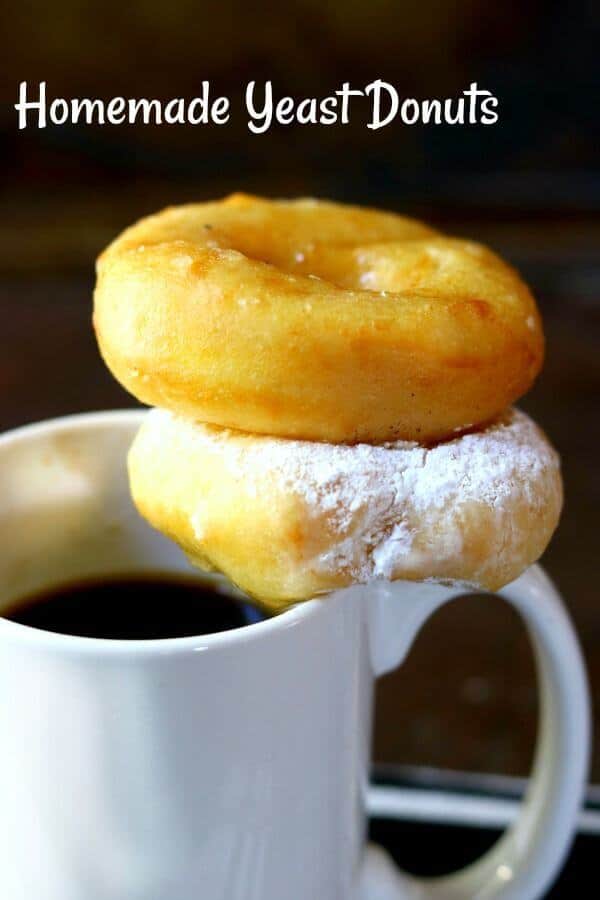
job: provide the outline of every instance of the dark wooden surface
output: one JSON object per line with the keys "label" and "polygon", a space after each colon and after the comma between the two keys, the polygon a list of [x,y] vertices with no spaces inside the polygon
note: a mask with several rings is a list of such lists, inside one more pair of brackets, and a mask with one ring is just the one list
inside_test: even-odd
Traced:
{"label": "dark wooden surface", "polygon": [[[538,419],[562,454],[567,498],[562,523],[543,561],[565,596],[582,640],[594,690],[600,689],[600,605],[598,601],[598,512],[600,501],[598,412],[600,404],[600,261],[596,255],[598,227],[590,221],[466,221],[446,216],[445,228],[486,240],[523,270],[536,291],[545,320],[548,344],[545,372],[522,406]],[[402,669],[380,681],[377,698],[376,752],[377,760],[521,774],[528,770],[535,730],[536,696],[532,659],[524,631],[514,614],[497,599],[468,597],[440,611],[426,627]],[[121,199],[116,211],[102,196],[84,198],[94,213],[84,218],[84,202],[64,205],[59,227],[42,206],[20,209],[18,218],[0,225],[0,427],[4,429],[46,417],[85,410],[131,406],[133,402],[110,377],[99,359],[90,325],[94,254],[117,228],[140,212]],[[600,779],[600,752],[595,752],[593,778]]]}

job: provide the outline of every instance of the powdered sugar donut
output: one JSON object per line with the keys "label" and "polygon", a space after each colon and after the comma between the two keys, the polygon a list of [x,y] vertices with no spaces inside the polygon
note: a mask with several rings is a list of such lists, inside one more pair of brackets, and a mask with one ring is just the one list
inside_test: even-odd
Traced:
{"label": "powdered sugar donut", "polygon": [[515,578],[544,551],[557,523],[563,499],[558,457],[539,428],[524,413],[511,409],[489,427],[429,447],[404,441],[383,445],[336,445],[248,434],[192,422],[160,409],[150,411],[129,453],[131,491],[141,513],[156,527],[179,543],[195,563],[204,568],[218,570],[268,606],[277,607],[347,585],[378,579],[433,579],[460,582],[494,591]]}

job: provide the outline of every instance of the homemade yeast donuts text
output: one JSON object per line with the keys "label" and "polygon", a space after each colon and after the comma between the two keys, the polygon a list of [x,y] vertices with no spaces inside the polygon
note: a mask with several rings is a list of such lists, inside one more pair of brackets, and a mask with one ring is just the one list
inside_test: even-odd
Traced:
{"label": "homemade yeast donuts text", "polygon": [[254,435],[193,422],[164,410],[149,411],[129,453],[130,486],[138,509],[151,524],[180,544],[194,563],[205,569],[217,569],[268,607],[275,608],[350,584],[379,579],[430,579],[457,582],[494,590],[515,578],[542,554],[558,520],[563,499],[558,457],[536,425],[524,414],[511,409],[489,427],[430,447],[404,442],[383,445],[338,445]]}
{"label": "homemade yeast donuts text", "polygon": [[175,207],[136,223],[111,244],[98,261],[94,322],[103,358],[117,379],[142,402],[167,408],[190,419],[253,433],[335,443],[380,442],[401,439],[428,443],[493,419],[529,388],[543,362],[543,336],[534,298],[515,271],[484,246],[446,237],[418,222],[396,215],[314,200],[274,201],[235,194],[224,201]]}

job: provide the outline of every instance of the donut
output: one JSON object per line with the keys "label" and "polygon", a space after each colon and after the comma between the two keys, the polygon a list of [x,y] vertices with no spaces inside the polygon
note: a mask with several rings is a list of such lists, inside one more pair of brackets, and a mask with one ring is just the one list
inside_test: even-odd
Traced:
{"label": "donut", "polygon": [[141,514],[155,527],[178,542],[197,566],[222,572],[248,594],[273,609],[348,585],[378,579],[439,580],[493,591],[512,580],[541,555],[557,523],[563,499],[558,457],[541,431],[524,413],[511,409],[487,427],[431,446],[409,442],[395,442],[382,445],[337,445],[245,433],[193,421],[158,408],[148,413],[130,451],[128,463],[132,496]]}
{"label": "donut", "polygon": [[466,429],[492,421],[529,389],[543,362],[543,334],[534,299],[515,271],[482,244],[443,236],[422,223],[393,214],[316,200],[276,201],[236,194],[222,201],[174,207],[136,223],[113,242],[98,260],[94,323],[101,353],[116,378],[142,402],[165,408],[196,421],[252,433],[304,440],[346,444],[444,440]]}

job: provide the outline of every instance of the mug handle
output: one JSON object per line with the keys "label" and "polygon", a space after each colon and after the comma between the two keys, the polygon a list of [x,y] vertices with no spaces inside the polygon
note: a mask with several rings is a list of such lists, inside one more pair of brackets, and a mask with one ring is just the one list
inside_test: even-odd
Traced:
{"label": "mug handle", "polygon": [[[537,564],[497,593],[519,612],[527,627],[535,655],[540,695],[540,717],[535,757],[528,789],[517,820],[482,858],[461,871],[442,877],[421,880],[397,869],[382,850],[373,846],[368,849],[363,872],[361,898],[368,900],[509,900],[538,900],[556,876],[570,846],[584,790],[588,766],[590,738],[589,696],[583,661],[574,630],[556,588]],[[420,628],[434,611],[457,595],[456,589],[428,584],[408,584],[404,582],[374,587],[369,620],[372,661],[377,676],[401,664]]]}

